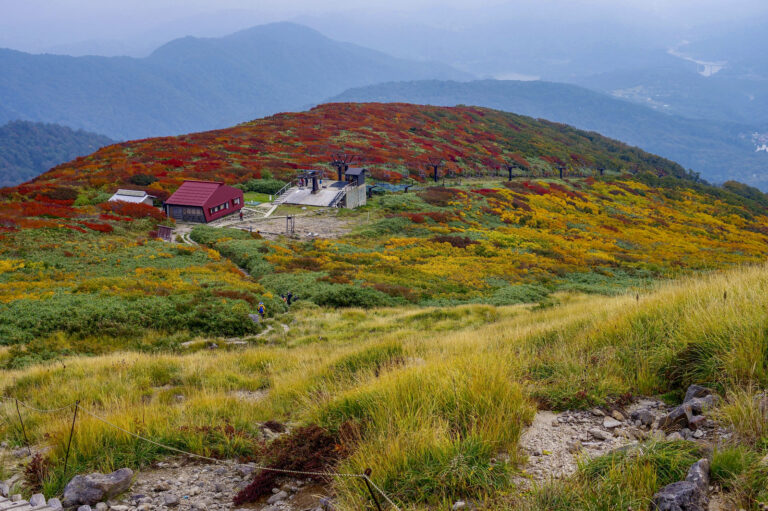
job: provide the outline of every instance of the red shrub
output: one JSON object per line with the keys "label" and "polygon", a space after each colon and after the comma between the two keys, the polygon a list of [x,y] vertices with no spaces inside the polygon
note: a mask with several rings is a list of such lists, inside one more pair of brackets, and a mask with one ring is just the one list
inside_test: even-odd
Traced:
{"label": "red shrub", "polygon": [[92,230],[105,233],[113,232],[114,228],[109,224],[90,222],[84,221],[78,223]]}
{"label": "red shrub", "polygon": [[[347,422],[340,429],[339,433],[332,433],[315,425],[311,425],[297,428],[288,433],[277,438],[262,451],[261,457],[272,468],[277,469],[310,472],[325,472],[331,469],[342,459],[348,455],[350,447],[346,445],[345,438],[354,438],[355,433]],[[258,471],[252,482],[237,494],[233,501],[236,506],[255,501],[261,497],[270,495],[276,481],[283,475],[272,471]],[[321,476],[308,476],[308,478],[321,482],[325,482]]]}
{"label": "red shrub", "polygon": [[121,215],[137,218],[143,218],[148,217],[157,220],[162,220],[166,218],[165,214],[157,208],[144,204],[137,204],[118,201],[108,202],[100,204],[101,209],[106,212],[112,212]]}
{"label": "red shrub", "polygon": [[424,224],[426,221],[424,214],[420,213],[404,213],[404,216],[410,219],[413,223],[420,224]]}
{"label": "red shrub", "polygon": [[422,214],[437,223],[446,223],[452,219],[452,215],[442,212],[426,212]]}

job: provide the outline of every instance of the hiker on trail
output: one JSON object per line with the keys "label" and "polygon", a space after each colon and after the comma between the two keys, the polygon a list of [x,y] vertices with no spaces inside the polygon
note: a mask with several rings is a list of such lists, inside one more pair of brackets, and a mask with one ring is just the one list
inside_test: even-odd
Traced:
{"label": "hiker on trail", "polygon": [[242,221],[244,216],[242,211],[240,211],[239,215],[240,221]]}
{"label": "hiker on trail", "polygon": [[281,298],[285,304],[286,303],[287,303],[286,295],[285,294],[281,294]]}
{"label": "hiker on trail", "polygon": [[292,292],[288,292],[287,297],[287,302],[288,306],[290,306],[293,299],[293,295]]}
{"label": "hiker on trail", "polygon": [[260,314],[262,320],[264,320],[265,312],[265,308],[263,302],[260,302],[257,311],[258,309],[259,316]]}

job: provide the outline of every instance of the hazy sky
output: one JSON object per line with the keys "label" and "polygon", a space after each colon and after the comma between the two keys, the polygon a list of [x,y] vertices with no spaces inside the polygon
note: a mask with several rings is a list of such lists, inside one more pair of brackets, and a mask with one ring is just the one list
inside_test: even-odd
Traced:
{"label": "hazy sky", "polygon": [[[379,18],[445,28],[457,24],[481,23],[506,17],[515,18],[556,16],[561,18],[579,20],[599,18],[609,21],[616,20],[652,26],[658,24],[686,27],[694,25],[721,23],[736,19],[747,19],[768,11],[768,1],[760,0],[429,0],[242,0],[0,0],[0,47],[36,52],[62,50],[77,53],[77,44],[110,41],[116,53],[122,44],[131,52],[138,46],[151,47],[166,40],[185,35],[218,36],[255,24],[273,21],[328,16],[341,12],[349,17],[363,19]],[[99,47],[86,44],[89,49]]]}

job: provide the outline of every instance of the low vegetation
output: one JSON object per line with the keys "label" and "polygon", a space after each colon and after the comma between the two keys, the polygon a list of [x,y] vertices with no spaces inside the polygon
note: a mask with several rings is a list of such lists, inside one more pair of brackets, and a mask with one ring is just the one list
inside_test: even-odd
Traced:
{"label": "low vegetation", "polygon": [[[724,395],[723,420],[739,421],[758,390],[767,386],[768,268],[757,266],[660,285],[649,293],[612,296],[559,295],[560,305],[553,307],[467,305],[445,308],[404,308],[325,310],[299,303],[290,332],[273,332],[262,347],[173,354],[116,353],[2,372],[0,383],[3,393],[49,409],[80,399],[84,408],[118,425],[164,443],[206,455],[248,459],[264,452],[260,432],[263,423],[274,419],[290,426],[315,425],[333,434],[351,426],[355,432],[337,469],[358,474],[370,466],[375,481],[393,497],[408,506],[444,505],[462,497],[487,498],[491,507],[507,508],[511,503],[532,509],[609,509],[646,502],[655,488],[677,477],[685,464],[700,454],[679,443],[651,445],[638,455],[621,454],[587,463],[573,479],[519,496],[509,482],[524,457],[517,449],[518,438],[538,406],[557,409],[592,407],[627,395],[677,393],[694,381],[715,387]],[[84,413],[79,418],[69,472],[143,465],[163,454],[161,449],[127,436]],[[716,478],[739,489],[748,501],[766,497],[758,461],[768,446],[766,416],[754,416],[741,441],[716,452],[712,467]],[[25,411],[27,433],[33,442],[52,442],[51,467],[44,486],[49,493],[62,487],[62,462],[72,410],[47,416]],[[369,502],[363,487],[341,477],[333,482],[344,508],[360,509]],[[9,405],[0,433],[22,444]]]}

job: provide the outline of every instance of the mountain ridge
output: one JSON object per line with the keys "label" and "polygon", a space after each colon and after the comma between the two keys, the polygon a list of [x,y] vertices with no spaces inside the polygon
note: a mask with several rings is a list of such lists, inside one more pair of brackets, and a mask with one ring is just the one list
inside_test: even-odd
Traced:
{"label": "mountain ridge", "polygon": [[[406,79],[437,78],[468,79],[470,75],[443,64],[408,61],[347,43],[336,42],[314,30],[296,24],[281,23],[258,26],[220,38],[182,38],[167,43],[145,58],[117,57],[72,57],[46,54],[36,55],[0,48],[0,97],[9,117],[42,122],[57,122],[123,139],[184,133],[220,128],[273,113],[300,109],[354,85],[370,84],[385,79]],[[286,38],[291,41],[292,52],[286,52]]]}

